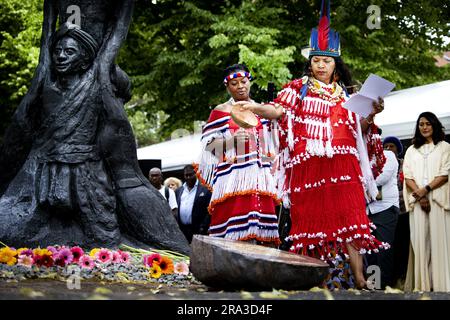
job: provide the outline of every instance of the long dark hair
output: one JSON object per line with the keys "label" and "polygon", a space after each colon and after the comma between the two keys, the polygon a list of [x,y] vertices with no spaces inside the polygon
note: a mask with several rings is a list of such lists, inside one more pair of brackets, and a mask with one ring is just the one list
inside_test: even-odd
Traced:
{"label": "long dark hair", "polygon": [[427,111],[428,112],[422,112],[418,117],[416,123],[415,131],[414,136],[412,140],[412,143],[417,150],[419,148],[426,143],[426,139],[421,135],[419,128],[419,124],[420,118],[424,117],[431,123],[433,130],[432,138],[435,145],[441,141],[445,140],[445,135],[444,128],[442,124],[435,114],[431,112]]}
{"label": "long dark hair", "polygon": [[[352,77],[349,69],[342,59],[341,57],[331,57],[334,59],[335,63],[335,74],[337,77],[338,81],[337,81],[340,86],[344,88],[345,87],[348,93],[353,93],[353,88],[352,83],[353,85]],[[312,57],[310,57],[304,66],[303,74],[308,76],[312,76],[311,61]]]}

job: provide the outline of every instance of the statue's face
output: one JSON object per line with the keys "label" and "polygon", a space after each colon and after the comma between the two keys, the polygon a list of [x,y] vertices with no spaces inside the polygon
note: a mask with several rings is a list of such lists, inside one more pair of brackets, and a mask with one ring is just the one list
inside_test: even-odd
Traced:
{"label": "statue's face", "polygon": [[82,48],[77,41],[70,37],[64,37],[58,41],[53,51],[53,61],[56,72],[60,74],[75,74],[83,71],[86,62],[82,52]]}

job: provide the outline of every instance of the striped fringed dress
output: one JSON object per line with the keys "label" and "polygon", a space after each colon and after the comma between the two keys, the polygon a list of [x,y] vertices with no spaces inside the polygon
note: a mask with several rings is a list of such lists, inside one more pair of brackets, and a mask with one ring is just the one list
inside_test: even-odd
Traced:
{"label": "striped fringed dress", "polygon": [[376,227],[369,220],[366,213],[366,199],[370,197],[375,198],[377,191],[371,171],[366,148],[364,144],[359,121],[356,114],[342,107],[347,95],[337,83],[327,85],[316,80],[305,77],[287,84],[274,101],[282,105],[284,113],[279,121],[280,131],[280,169],[278,176],[283,186],[283,202],[290,201],[292,225],[287,241],[293,241],[290,251],[320,258],[326,260],[338,252],[347,255],[347,244],[352,244],[361,254],[375,252],[382,248],[388,248],[389,244],[381,243],[371,234],[370,228]]}
{"label": "striped fringed dress", "polygon": [[209,150],[209,143],[216,138],[231,139],[232,133],[240,128],[233,120],[229,112],[213,110],[206,124],[203,129],[202,140],[203,151],[199,163],[195,165],[196,172],[200,181],[212,191],[211,202],[208,209],[211,216],[211,221],[209,231],[210,236],[226,238],[236,240],[254,240],[268,243],[279,244],[278,225],[275,207],[280,201],[277,201],[275,181],[271,171],[273,155],[275,155],[277,147],[277,137],[271,121],[259,118],[257,127],[245,130],[252,132],[252,138],[241,148],[230,145],[221,150]]}

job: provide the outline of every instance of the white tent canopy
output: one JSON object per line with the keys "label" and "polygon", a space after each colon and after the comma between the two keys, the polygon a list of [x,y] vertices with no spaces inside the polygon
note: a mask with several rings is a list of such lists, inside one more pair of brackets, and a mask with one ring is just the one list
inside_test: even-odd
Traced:
{"label": "white tent canopy", "polygon": [[198,161],[201,149],[201,144],[200,142],[201,134],[198,133],[171,140],[137,149],[137,154],[138,160],[145,159],[161,159],[162,172],[181,170],[186,165]]}
{"label": "white tent canopy", "polygon": [[[407,139],[412,138],[417,118],[420,113],[426,111],[430,111],[436,114],[444,126],[446,134],[450,134],[450,80],[441,82],[397,91],[390,93],[385,99],[385,110],[380,114],[376,116],[376,123],[383,131],[383,137],[394,135],[401,139]],[[178,170],[182,169],[185,165],[197,161],[201,150],[200,138],[201,134],[197,133],[195,134],[167,141],[138,149],[137,154],[139,160],[144,159],[161,159],[162,167],[163,172]]]}
{"label": "white tent canopy", "polygon": [[382,137],[394,135],[401,139],[407,139],[412,138],[414,131],[417,118],[419,114],[425,111],[431,111],[439,118],[445,128],[446,135],[450,133],[450,80],[406,89],[392,92],[385,99],[385,110],[376,117],[375,122],[382,130]]}

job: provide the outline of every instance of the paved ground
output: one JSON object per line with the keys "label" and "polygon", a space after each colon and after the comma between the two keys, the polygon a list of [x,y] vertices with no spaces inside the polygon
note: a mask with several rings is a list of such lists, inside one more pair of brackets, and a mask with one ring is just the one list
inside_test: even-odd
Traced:
{"label": "paved ground", "polygon": [[72,284],[72,288],[68,288],[68,284],[64,281],[41,279],[34,279],[15,282],[0,281],[0,300],[131,300],[240,300],[244,301],[255,300],[446,300],[450,301],[450,293],[405,293],[397,290],[373,291],[342,290],[332,292],[316,288],[308,291],[265,291],[259,292],[237,291],[219,291],[200,285],[191,285],[185,288],[154,283],[115,283],[86,280],[80,282],[79,288],[76,288],[76,284]]}
{"label": "paved ground", "polygon": [[[64,281],[44,279],[35,279],[16,282],[0,281],[0,315],[5,310],[13,310],[25,318],[28,314],[34,318],[37,313],[52,317],[59,316],[66,317],[69,313],[76,317],[84,317],[104,319],[110,318],[128,320],[133,316],[146,319],[160,318],[165,320],[172,319],[227,319],[234,320],[243,319],[247,320],[258,319],[316,319],[328,315],[333,318],[354,318],[357,311],[365,320],[380,319],[380,315],[386,316],[397,310],[406,318],[420,314],[425,318],[433,313],[448,312],[450,305],[450,293],[412,293],[378,291],[364,292],[353,290],[331,292],[319,289],[304,291],[277,291],[257,292],[237,291],[233,292],[213,290],[200,284],[193,284],[184,288],[149,282],[145,284],[127,283],[109,283],[90,280],[81,281],[79,289],[69,289]],[[432,300],[426,302],[417,300]]]}

